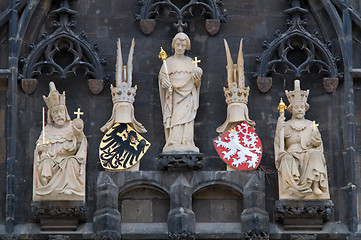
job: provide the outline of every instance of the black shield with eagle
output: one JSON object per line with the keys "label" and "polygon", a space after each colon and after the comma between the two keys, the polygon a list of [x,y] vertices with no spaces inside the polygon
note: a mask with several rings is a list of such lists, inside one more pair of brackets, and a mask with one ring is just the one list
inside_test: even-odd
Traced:
{"label": "black shield with eagle", "polygon": [[101,141],[99,148],[99,157],[103,168],[111,170],[122,170],[130,168],[138,163],[143,156],[149,148],[151,144],[137,132],[131,127],[127,124],[123,123],[117,123],[107,131]]}

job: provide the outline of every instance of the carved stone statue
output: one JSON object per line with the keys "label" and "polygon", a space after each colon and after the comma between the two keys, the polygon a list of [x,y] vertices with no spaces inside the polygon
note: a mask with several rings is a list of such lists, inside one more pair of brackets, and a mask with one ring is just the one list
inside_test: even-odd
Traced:
{"label": "carved stone statue", "polygon": [[321,200],[330,199],[326,165],[326,161],[323,152],[323,146],[320,133],[315,122],[305,119],[305,113],[309,108],[307,101],[309,90],[305,91],[300,89],[300,81],[295,79],[294,86],[294,91],[286,92],[287,97],[290,104],[286,109],[292,113],[292,118],[286,122],[283,112],[283,107],[277,122],[276,134],[274,142],[275,158],[275,163],[278,170],[279,188],[279,199],[284,200],[323,199]]}
{"label": "carved stone statue", "polygon": [[173,39],[172,46],[175,52],[173,56],[164,61],[159,73],[159,83],[160,95],[163,117],[163,122],[165,133],[166,142],[162,152],[187,151],[199,152],[199,149],[195,146],[193,138],[194,136],[194,121],[199,104],[199,93],[201,82],[201,77],[203,73],[201,68],[194,64],[194,62],[191,58],[184,55],[185,50],[190,50],[190,39],[185,33],[177,33]]}
{"label": "carved stone statue", "polygon": [[65,104],[65,91],[61,95],[57,90],[54,83],[50,82],[49,86],[50,90],[48,97],[42,96],[48,108],[47,119],[47,125],[43,127],[42,132],[37,142],[36,148],[34,152],[34,166],[33,189],[33,201],[50,200],[85,200],[85,180],[86,168],[87,146],[87,139],[83,132],[84,125],[82,120],[78,118],[71,120]]}
{"label": "carved stone statue", "polygon": [[250,88],[245,86],[244,65],[244,61],[242,49],[243,43],[243,38],[240,43],[239,51],[238,55],[237,64],[233,64],[233,62],[229,48],[226,40],[224,40],[225,47],[226,51],[227,63],[227,76],[228,88],[224,88],[224,93],[226,98],[227,108],[227,117],[225,122],[215,130],[220,134],[224,133],[241,122],[244,121],[254,128],[256,123],[249,118],[249,113],[247,105],[248,101],[248,97]]}

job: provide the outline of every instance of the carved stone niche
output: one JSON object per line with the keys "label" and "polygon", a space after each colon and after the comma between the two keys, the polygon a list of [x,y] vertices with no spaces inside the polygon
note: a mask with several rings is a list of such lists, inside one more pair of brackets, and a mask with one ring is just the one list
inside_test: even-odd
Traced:
{"label": "carved stone niche", "polygon": [[73,231],[77,230],[78,226],[86,221],[86,203],[83,201],[33,201],[31,205],[33,217],[34,222],[39,223],[42,231]]}
{"label": "carved stone niche", "polygon": [[328,221],[332,211],[333,205],[332,200],[315,200],[309,201],[287,200],[277,200],[275,208],[274,217],[276,221],[282,224],[285,230],[322,230],[324,223]]}
{"label": "carved stone niche", "polygon": [[167,152],[165,153],[161,153],[159,156],[159,163],[162,170],[198,170],[202,168],[202,160],[204,155],[202,153],[192,152]]}

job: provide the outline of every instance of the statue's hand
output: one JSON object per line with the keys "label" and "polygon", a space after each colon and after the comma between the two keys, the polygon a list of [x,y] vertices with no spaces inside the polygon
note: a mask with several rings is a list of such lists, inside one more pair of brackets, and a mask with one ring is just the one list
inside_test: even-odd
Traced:
{"label": "statue's hand", "polygon": [[83,129],[84,125],[83,120],[79,118],[75,118],[73,121],[73,126],[77,129]]}
{"label": "statue's hand", "polygon": [[39,144],[38,149],[38,150],[40,153],[45,152],[48,150],[48,144]]}
{"label": "statue's hand", "polygon": [[163,88],[171,88],[171,84],[168,80],[167,78],[163,78],[161,82]]}
{"label": "statue's hand", "polygon": [[200,81],[201,79],[202,73],[203,75],[203,71],[200,67],[196,67],[192,69],[192,76],[195,81]]}

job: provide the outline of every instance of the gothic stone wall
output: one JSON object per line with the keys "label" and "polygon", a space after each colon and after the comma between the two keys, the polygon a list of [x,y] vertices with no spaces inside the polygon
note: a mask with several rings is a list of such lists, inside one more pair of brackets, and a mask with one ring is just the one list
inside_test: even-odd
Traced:
{"label": "gothic stone wall", "polygon": [[[27,231],[27,224],[33,223],[30,209],[33,161],[33,150],[41,129],[41,107],[44,106],[42,95],[48,94],[48,83],[53,80],[60,91],[66,91],[68,109],[71,114],[79,107],[84,111],[85,132],[89,142],[87,166],[87,223],[91,225],[96,207],[96,180],[102,171],[98,158],[98,146],[103,134],[99,129],[110,117],[112,105],[109,87],[111,83],[115,83],[114,77],[117,37],[122,40],[123,56],[127,56],[131,40],[134,36],[136,43],[135,47],[133,83],[138,85],[136,100],[134,104],[136,117],[149,131],[143,135],[153,144],[141,162],[140,171],[151,171],[162,176],[157,160],[164,143],[164,139],[157,78],[161,63],[157,57],[160,47],[171,53],[171,40],[177,31],[172,27],[173,19],[162,18],[151,35],[143,35],[133,15],[139,11],[138,1],[118,0],[79,0],[71,3],[71,8],[78,12],[74,17],[76,24],[75,32],[85,31],[89,43],[98,45],[98,53],[101,58],[107,58],[107,64],[104,69],[109,78],[102,93],[96,96],[90,93],[85,78],[75,78],[61,79],[50,77],[41,77],[36,91],[30,96],[19,90],[19,137],[18,160],[16,164],[16,223],[19,229]],[[278,197],[277,173],[274,165],[273,140],[278,112],[276,107],[281,97],[285,97],[284,90],[293,88],[293,83],[276,77],[270,92],[260,93],[251,74],[257,70],[255,59],[263,53],[262,44],[263,40],[272,41],[276,30],[284,31],[286,16],[283,11],[290,7],[289,2],[282,0],[229,0],[224,2],[223,12],[228,14],[226,23],[222,23],[220,31],[216,36],[210,36],[205,30],[203,18],[197,17],[189,21],[185,31],[190,37],[193,47],[187,54],[193,57],[197,56],[202,60],[200,64],[204,72],[202,83],[199,108],[195,126],[195,142],[205,156],[202,171],[224,171],[227,167],[218,156],[212,144],[212,139],[218,135],[215,130],[226,118],[226,105],[224,101],[223,88],[226,84],[226,62],[223,39],[227,39],[234,60],[237,54],[240,38],[244,39],[246,85],[250,86],[249,104],[250,118],[256,122],[256,130],[262,141],[264,151],[261,168],[265,172],[266,210],[272,216],[274,204]],[[347,222],[346,216],[347,208],[345,204],[348,195],[341,188],[346,185],[343,176],[348,171],[342,167],[342,148],[343,104],[343,85],[342,81],[334,93],[329,94],[324,91],[321,80],[313,79],[302,79],[302,89],[310,89],[309,103],[311,107],[306,116],[317,121],[323,138],[328,170],[331,198],[336,206],[329,222],[343,224]],[[36,23],[30,27],[25,37],[21,55],[27,57],[27,49],[31,42],[39,42],[43,31],[51,32],[52,16],[48,13],[57,7],[49,1],[41,1],[35,16]],[[4,162],[6,84],[2,84],[0,99],[0,147],[1,180],[6,176]],[[332,23],[328,21],[317,22],[310,13],[308,30],[318,30],[322,41],[330,41],[335,45],[334,54],[339,54],[335,33],[330,30],[325,38],[321,29],[327,29]],[[159,204],[168,210],[167,197],[161,194],[150,192],[147,197],[161,200],[149,200],[154,205]],[[139,197],[130,194],[123,199],[119,199],[121,206],[139,201]],[[198,218],[213,220],[205,208],[197,212]],[[0,186],[0,204],[5,202],[5,184]],[[4,203],[0,209],[0,222],[5,223]],[[159,215],[146,220],[156,222],[158,218],[165,219],[163,211]],[[204,199],[214,199],[218,195],[211,190]],[[131,218],[131,214],[122,217],[128,221],[137,221],[137,217]],[[2,53],[0,67],[7,67]],[[355,83],[355,92],[358,97],[359,84]],[[360,116],[360,110],[356,107],[356,116]],[[2,39],[7,32],[2,28]],[[355,60],[360,65],[359,53]],[[361,151],[359,142],[356,151]],[[353,5],[360,7],[357,1]],[[356,96],[356,104],[360,100]],[[198,197],[203,200],[201,193]]]}

